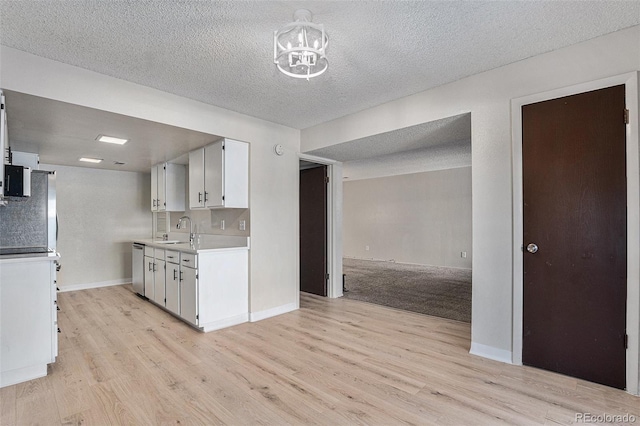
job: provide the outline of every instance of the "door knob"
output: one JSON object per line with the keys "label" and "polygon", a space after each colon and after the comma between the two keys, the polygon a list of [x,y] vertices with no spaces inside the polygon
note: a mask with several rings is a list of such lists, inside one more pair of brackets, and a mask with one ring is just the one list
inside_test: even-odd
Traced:
{"label": "door knob", "polygon": [[532,243],[531,243],[527,245],[527,251],[531,253],[536,253],[538,250],[538,246],[536,244]]}

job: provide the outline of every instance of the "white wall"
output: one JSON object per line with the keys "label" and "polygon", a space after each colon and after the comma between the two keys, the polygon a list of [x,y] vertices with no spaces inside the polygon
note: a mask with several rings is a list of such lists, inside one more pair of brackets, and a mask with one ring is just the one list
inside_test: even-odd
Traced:
{"label": "white wall", "polygon": [[513,293],[511,122],[510,101],[514,98],[639,70],[640,66],[640,27],[636,26],[582,43],[528,59],[369,109],[304,130],[301,134],[301,152],[307,152],[320,148],[471,111],[472,133],[473,253],[472,344],[486,356],[509,361],[512,349]]}
{"label": "white wall", "polygon": [[[250,203],[251,213],[250,288],[250,311],[254,313],[285,306],[297,306],[299,281],[298,266],[298,156],[300,131],[293,129],[118,79],[32,55],[0,45],[0,87],[11,90],[126,115],[230,138],[250,143]],[[279,157],[274,154],[273,145],[277,143],[284,145],[285,154]]]}
{"label": "white wall", "polygon": [[[366,259],[389,260],[408,263],[463,268],[471,268],[472,255],[471,226],[472,219],[471,202],[471,166],[453,169],[343,182],[343,248],[345,256]],[[461,251],[466,252],[467,258],[461,258]]]}
{"label": "white wall", "polygon": [[56,195],[59,224],[57,250],[62,256],[60,262],[62,266],[57,279],[60,288],[102,284],[131,282],[131,243],[133,238],[149,238],[151,234],[151,214],[149,210],[150,186],[150,174],[41,164],[41,170],[56,170]]}

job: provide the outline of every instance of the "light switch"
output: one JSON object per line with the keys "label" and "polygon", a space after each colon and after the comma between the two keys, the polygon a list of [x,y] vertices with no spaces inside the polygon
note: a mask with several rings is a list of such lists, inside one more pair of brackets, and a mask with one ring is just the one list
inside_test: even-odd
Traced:
{"label": "light switch", "polygon": [[220,222],[220,229],[223,230],[225,229],[225,222],[226,221],[222,220]]}
{"label": "light switch", "polygon": [[245,231],[246,229],[246,221],[244,220],[240,220],[239,223],[239,230],[241,231]]}
{"label": "light switch", "polygon": [[468,257],[467,256],[467,252],[466,251],[462,251],[461,253],[461,257],[464,258]]}

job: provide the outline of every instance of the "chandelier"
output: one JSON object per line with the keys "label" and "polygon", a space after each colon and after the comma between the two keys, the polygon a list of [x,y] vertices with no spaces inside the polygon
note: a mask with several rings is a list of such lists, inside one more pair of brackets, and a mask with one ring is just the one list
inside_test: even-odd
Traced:
{"label": "chandelier", "polygon": [[288,24],[274,32],[274,62],[279,70],[286,75],[296,78],[304,78],[309,79],[320,75],[328,69],[328,61],[325,55],[325,50],[328,43],[328,37],[322,24],[315,24],[311,22],[312,15],[310,11],[305,9],[299,9],[294,14],[294,22]]}

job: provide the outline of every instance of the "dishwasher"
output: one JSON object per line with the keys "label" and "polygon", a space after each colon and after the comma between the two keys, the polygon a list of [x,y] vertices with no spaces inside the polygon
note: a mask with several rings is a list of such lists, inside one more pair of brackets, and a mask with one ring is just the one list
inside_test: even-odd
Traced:
{"label": "dishwasher", "polygon": [[134,292],[143,297],[145,296],[144,279],[144,244],[134,243],[132,247],[132,283]]}

